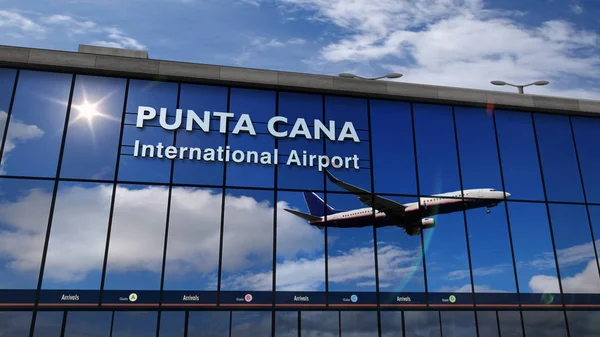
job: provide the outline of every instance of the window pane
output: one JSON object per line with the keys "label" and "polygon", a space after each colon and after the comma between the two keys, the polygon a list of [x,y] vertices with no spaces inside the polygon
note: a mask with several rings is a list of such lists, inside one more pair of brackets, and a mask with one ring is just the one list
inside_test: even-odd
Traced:
{"label": "window pane", "polygon": [[3,136],[5,131],[7,117],[13,90],[14,86],[14,82],[16,75],[16,70],[0,68],[0,140]]}
{"label": "window pane", "polygon": [[271,320],[272,316],[271,312],[244,312],[234,311],[232,314],[232,318],[231,337],[260,336],[268,337],[271,336]]}
{"label": "window pane", "polygon": [[[58,190],[54,211],[42,288],[51,289],[77,290],[82,289],[95,289],[99,290],[103,265],[107,230],[113,186],[108,184],[60,182]],[[94,298],[92,303],[97,303],[98,298]]]}
{"label": "window pane", "polygon": [[81,75],[76,77],[75,86],[65,144],[61,173],[61,177],[89,179],[113,179],[114,175],[122,118],[126,80],[113,78],[88,76]]}
{"label": "window pane", "polygon": [[163,311],[161,314],[161,321],[159,337],[184,337],[185,329],[185,312],[171,312]]}
{"label": "window pane", "polygon": [[339,312],[334,312],[330,311],[326,312],[308,311],[301,313],[301,337],[339,337],[340,332],[339,329]]}
{"label": "window pane", "polygon": [[[186,117],[188,109],[193,110],[203,121],[205,111],[214,112],[225,112],[227,108],[227,101],[228,89],[224,87],[182,84],[180,96],[180,106],[183,110],[182,124],[177,132],[176,145],[179,147],[200,148],[201,159],[207,154],[206,149],[212,149],[225,148],[225,134],[220,133],[218,116],[211,119],[210,132],[205,132],[197,125],[193,123],[193,131],[187,131],[187,123],[192,123],[191,118]],[[195,184],[222,185],[224,168],[223,162],[197,160],[197,154],[188,153],[184,159],[175,160],[173,181],[176,183]],[[189,158],[191,154],[193,159]]]}
{"label": "window pane", "polygon": [[[171,161],[165,157],[166,148],[173,145],[174,133],[159,126],[161,108],[166,108],[167,116],[164,120],[170,125],[174,123],[176,114],[178,85],[174,83],[145,81],[131,80],[129,86],[126,115],[125,120],[126,124],[123,131],[123,138],[120,150],[121,155],[118,178],[123,181],[158,182],[168,182],[170,178]],[[156,110],[156,117],[149,121],[145,121],[142,128],[136,127],[137,114],[139,106],[147,106]],[[138,140],[137,154],[135,145]]]}
{"label": "window pane", "polygon": [[[160,286],[161,270],[166,220],[166,213],[168,194],[168,188],[160,186],[126,185],[118,185],[116,192],[105,283],[105,289],[116,290],[159,290]],[[128,296],[129,292],[114,294],[104,292],[104,301],[114,301],[123,296]],[[138,303],[144,303],[139,300],[150,300],[139,297]],[[108,294],[115,297],[107,297]],[[153,301],[149,303],[157,303]]]}
{"label": "window pane", "polygon": [[281,311],[275,313],[275,330],[274,337],[298,337],[298,312],[293,311],[291,312],[285,312]]}
{"label": "window pane", "polygon": [[538,114],[534,114],[535,124],[542,164],[542,170],[544,174],[544,179],[548,200],[555,201],[571,201],[582,202],[584,201],[572,134],[570,127],[569,116]]}
{"label": "window pane", "polygon": [[[0,289],[36,289],[39,275],[42,252],[44,244],[53,189],[53,181],[40,181],[0,179],[0,256],[2,256],[0,268]],[[33,303],[35,299],[35,291],[21,293],[10,291],[1,291],[0,296],[0,303]]]}
{"label": "window pane", "polygon": [[157,324],[157,312],[134,312],[118,311],[114,313],[114,323],[111,337],[138,337],[155,336]]}
{"label": "window pane", "polygon": [[398,311],[381,311],[380,315],[381,325],[382,337],[403,337],[402,320],[402,312]]}
{"label": "window pane", "polygon": [[0,312],[0,333],[3,335],[13,337],[28,337],[29,335],[31,322],[32,312]]}
{"label": "window pane", "polygon": [[173,187],[171,199],[170,217],[164,290],[217,290],[217,285],[215,281],[218,276],[219,250],[220,240],[221,218],[222,190],[181,187]]}
{"label": "window pane", "polygon": [[510,198],[524,200],[544,200],[543,187],[541,181],[541,177],[536,145],[531,114],[527,113],[496,110],[495,115],[505,186],[506,191],[512,194]]}
{"label": "window pane", "polygon": [[521,323],[521,317],[520,312],[514,311],[498,311],[498,317],[500,325],[500,336],[505,337],[523,337],[523,329]]}
{"label": "window pane", "polygon": [[597,136],[600,129],[600,118],[572,117],[572,123],[577,149],[581,171],[583,177],[586,196],[588,202],[600,203],[600,177],[597,173],[600,169],[600,160],[598,157],[598,148],[600,148],[600,138]]}
{"label": "window pane", "polygon": [[495,311],[478,311],[477,314],[477,319],[478,326],[479,336],[492,337],[499,337],[499,333],[497,319]]}
{"label": "window pane", "polygon": [[404,314],[406,337],[419,337],[423,336],[432,337],[436,337],[441,336],[439,316],[439,312],[431,311],[406,311]]}
{"label": "window pane", "polygon": [[[565,294],[584,293],[600,293],[600,278],[586,210],[584,205],[550,204],[550,212],[562,284],[562,289]],[[565,296],[565,303],[571,303],[580,304],[589,303],[585,298],[570,296]]]}
{"label": "window pane", "polygon": [[55,177],[64,127],[72,77],[71,75],[45,72],[21,71],[6,138],[0,172],[7,175]]}
{"label": "window pane", "polygon": [[541,204],[514,202],[508,202],[508,207],[513,240],[513,244],[522,303],[535,305],[544,304],[552,304],[557,305],[561,303],[552,243],[551,239],[546,206]]}
{"label": "window pane", "polygon": [[567,311],[567,316],[570,336],[585,337],[595,337],[600,335],[600,326],[598,323],[600,320],[600,312],[596,311]]}
{"label": "window pane", "polygon": [[341,311],[341,337],[378,337],[378,331],[377,312],[373,311],[369,312],[351,311]]}
{"label": "window pane", "polygon": [[[325,147],[326,153],[332,161],[337,156],[344,160],[344,165],[348,164],[348,168],[336,170],[331,167],[327,169],[338,178],[358,187],[371,191],[371,169],[369,143],[368,116],[367,100],[358,98],[354,98],[333,96],[325,96],[325,117],[326,121],[335,121],[336,129],[336,135],[338,138],[346,133],[342,134],[342,129],[346,122],[351,122],[359,142],[348,137],[341,141],[333,141],[329,139],[325,140]],[[328,180],[326,186],[327,191],[346,191]],[[354,169],[357,165],[360,169]]]}
{"label": "window pane", "polygon": [[564,318],[564,312],[560,311],[523,311],[523,320],[525,331],[525,335],[528,337],[563,337],[567,335]]}
{"label": "window pane", "polygon": [[60,337],[61,335],[63,312],[38,312],[36,318],[33,337]]}
{"label": "window pane", "polygon": [[[224,227],[221,290],[249,291],[272,291],[273,235],[274,192],[270,191],[238,190],[227,190],[225,202]],[[253,303],[272,302],[271,294],[267,293],[263,298],[254,297]]]}
{"label": "window pane", "polygon": [[[321,135],[320,140],[308,139],[302,135],[298,135],[293,138],[288,137],[278,138],[278,146],[280,159],[278,169],[278,188],[286,188],[305,189],[319,191],[323,190],[324,177],[322,172],[309,167],[299,166],[294,162],[290,162],[290,165],[286,165],[293,150],[301,158],[305,150],[307,155],[323,155],[324,151],[324,141],[325,135]],[[304,119],[309,129],[313,131],[315,120],[323,121],[323,99],[321,95],[317,95],[297,93],[279,92],[279,106],[278,115],[283,116],[287,118],[287,124],[280,123],[276,124],[278,126],[277,130],[282,132],[287,131],[289,136],[294,127],[296,120],[300,118]],[[322,123],[328,127],[328,122],[327,120]]]}
{"label": "window pane", "polygon": [[68,313],[64,337],[109,337],[111,330],[112,312],[93,312],[73,311]]}
{"label": "window pane", "polygon": [[454,311],[456,312],[448,311],[441,311],[442,332],[443,336],[448,337],[466,337],[470,336],[474,337],[477,336],[477,333],[475,325],[475,321],[474,312],[464,311],[466,312]]}
{"label": "window pane", "polygon": [[219,312],[189,312],[188,332],[187,337],[230,337],[230,312],[221,311]]}
{"label": "window pane", "polygon": [[599,244],[598,240],[600,237],[600,206],[595,206],[589,205],[591,206],[588,206],[591,223],[595,242],[597,255],[600,253],[600,242]]}
{"label": "window pane", "polygon": [[[230,111],[236,116],[229,120],[229,127],[228,144],[231,150],[232,159],[227,164],[227,177],[226,182],[228,186],[261,187],[274,187],[274,180],[273,151],[275,147],[275,139],[267,130],[267,123],[275,114],[275,104],[276,96],[274,91],[242,89],[232,88],[230,96]],[[246,131],[241,131],[237,134],[232,134],[242,115],[248,114],[253,124],[256,135],[252,135]],[[244,155],[243,162],[235,163],[235,151],[242,151]],[[270,155],[270,164],[261,164],[262,151]],[[257,152],[251,155],[247,151]],[[245,126],[243,122],[238,126]]]}
{"label": "window pane", "polygon": [[376,193],[417,194],[416,186],[415,159],[414,152],[410,104],[392,101],[375,100],[371,102],[371,134],[373,139],[374,183],[374,189]]}

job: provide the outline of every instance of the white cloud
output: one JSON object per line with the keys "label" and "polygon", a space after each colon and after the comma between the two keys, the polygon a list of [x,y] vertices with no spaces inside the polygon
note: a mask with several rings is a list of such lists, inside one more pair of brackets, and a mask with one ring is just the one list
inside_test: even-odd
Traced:
{"label": "white cloud", "polygon": [[[5,166],[10,153],[19,144],[34,139],[39,139],[44,135],[44,131],[37,126],[24,123],[20,120],[12,117],[10,122],[10,126],[6,138],[2,160],[2,168],[0,168],[0,173],[4,173]],[[0,125],[3,131],[7,118],[7,113],[0,110]]]}
{"label": "white cloud", "polygon": [[[500,274],[504,273],[507,267],[510,267],[506,265],[496,265],[492,266],[486,267],[481,267],[473,269],[473,276],[486,276]],[[471,277],[469,270],[456,270],[448,273],[447,278],[450,280],[458,280]]]}
{"label": "white cloud", "polygon": [[[472,285],[470,284],[465,284],[465,285],[458,287],[445,286],[441,287],[436,291],[443,292],[467,293],[473,292],[472,291]],[[501,293],[506,292],[506,291],[494,289],[494,288],[488,285],[475,285],[475,292],[484,293]]]}
{"label": "white cloud", "polygon": [[579,3],[572,3],[570,6],[571,11],[575,14],[583,14],[584,10],[583,6]]}
{"label": "white cloud", "polygon": [[19,30],[23,32],[35,34],[43,34],[46,32],[46,28],[38,24],[29,18],[16,11],[0,10],[0,26],[6,30],[11,29],[15,29]]}
{"label": "white cloud", "polygon": [[[565,293],[600,293],[600,280],[598,272],[598,268],[595,259],[588,262],[584,270],[580,273],[568,277],[562,276],[562,288]],[[530,278],[529,285],[533,292],[559,292],[560,290],[557,276],[537,275]]]}
{"label": "white cloud", "polygon": [[107,28],[105,32],[108,32],[107,40],[97,40],[90,43],[93,45],[117,48],[135,49],[140,50],[147,48],[137,40],[127,36],[121,31],[115,28]]}

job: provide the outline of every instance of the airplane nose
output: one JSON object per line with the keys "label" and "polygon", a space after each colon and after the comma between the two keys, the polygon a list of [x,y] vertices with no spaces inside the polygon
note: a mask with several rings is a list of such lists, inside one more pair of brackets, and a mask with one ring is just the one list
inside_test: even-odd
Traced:
{"label": "airplane nose", "polygon": [[506,198],[508,198],[512,195],[510,193],[506,192],[505,191]]}

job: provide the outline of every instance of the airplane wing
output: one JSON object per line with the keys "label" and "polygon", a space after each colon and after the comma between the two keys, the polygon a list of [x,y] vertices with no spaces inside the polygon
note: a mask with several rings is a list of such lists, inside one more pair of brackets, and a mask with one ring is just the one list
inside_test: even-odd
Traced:
{"label": "airplane wing", "polygon": [[375,195],[373,198],[369,191],[360,188],[349,184],[342,181],[333,176],[329,171],[325,170],[326,173],[330,181],[336,185],[357,196],[361,202],[381,212],[383,212],[390,216],[397,215],[395,216],[400,216],[404,214],[405,206],[399,203],[389,199]]}

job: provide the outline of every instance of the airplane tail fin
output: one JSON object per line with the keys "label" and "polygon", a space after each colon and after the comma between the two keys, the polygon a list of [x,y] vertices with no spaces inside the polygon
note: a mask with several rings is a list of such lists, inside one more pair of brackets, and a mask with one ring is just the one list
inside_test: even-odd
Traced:
{"label": "airplane tail fin", "polygon": [[330,206],[325,203],[318,195],[313,192],[303,192],[303,195],[308,208],[309,212],[312,216],[321,217],[334,214],[341,212],[336,210]]}

